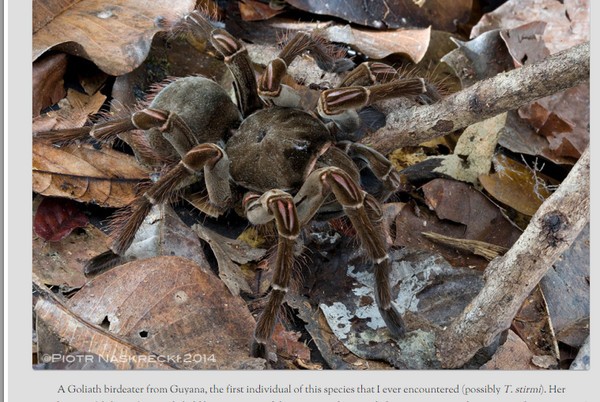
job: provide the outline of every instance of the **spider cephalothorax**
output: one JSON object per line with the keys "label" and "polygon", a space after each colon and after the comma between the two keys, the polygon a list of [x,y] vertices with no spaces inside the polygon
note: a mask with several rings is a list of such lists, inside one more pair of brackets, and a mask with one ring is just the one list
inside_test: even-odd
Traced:
{"label": "spider cephalothorax", "polygon": [[[37,136],[56,142],[82,138],[88,135],[98,139],[111,139],[124,132],[135,129],[144,130],[146,143],[154,153],[136,154],[142,164],[174,159],[178,161],[132,203],[127,219],[113,233],[112,251],[89,261],[87,268],[89,272],[124,253],[129,248],[138,229],[153,205],[170,201],[177,191],[195,182],[204,183],[207,195],[205,201],[197,205],[210,216],[219,216],[232,207],[235,200],[242,200],[244,215],[251,224],[259,225],[274,221],[278,235],[277,255],[269,299],[257,322],[252,349],[253,356],[267,357],[267,342],[273,331],[278,310],[288,289],[294,258],[293,248],[302,228],[316,216],[346,215],[354,227],[366,255],[373,263],[376,287],[375,294],[379,310],[393,337],[401,337],[405,331],[402,319],[392,302],[388,276],[391,266],[381,224],[380,204],[399,187],[399,176],[387,159],[369,147],[340,139],[360,125],[358,110],[376,101],[388,98],[421,94],[425,89],[421,78],[399,79],[394,69],[382,63],[365,63],[346,74],[339,86],[322,92],[315,111],[300,111],[297,93],[281,83],[289,64],[299,55],[307,51],[313,56],[321,68],[332,69],[348,64],[335,59],[326,51],[324,41],[317,36],[305,33],[298,33],[270,64],[257,82],[245,46],[223,29],[215,29],[197,12],[186,17],[191,27],[209,33],[211,43],[222,55],[233,76],[237,102],[233,102],[223,88],[205,77],[189,77],[176,80],[161,90],[148,107],[122,119],[113,120],[76,130],[49,132]],[[361,172],[365,168],[380,182],[376,193],[371,195],[361,188]]]}

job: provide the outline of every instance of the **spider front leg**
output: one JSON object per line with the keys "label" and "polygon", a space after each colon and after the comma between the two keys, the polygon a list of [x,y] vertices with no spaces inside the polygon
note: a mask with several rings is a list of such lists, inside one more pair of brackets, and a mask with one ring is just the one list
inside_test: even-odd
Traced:
{"label": "spider front leg", "polygon": [[364,62],[348,73],[337,87],[363,86],[372,85],[378,83],[384,83],[392,81],[398,77],[398,71],[391,66],[387,64],[379,62]]}
{"label": "spider front leg", "polygon": [[176,113],[156,108],[145,108],[134,113],[128,117],[114,119],[88,126],[72,129],[41,132],[35,135],[36,139],[49,141],[56,144],[61,144],[79,140],[85,140],[90,137],[98,141],[110,141],[116,139],[118,135],[133,130],[156,130],[147,132],[146,140],[152,151],[152,155],[145,155],[144,152],[140,153],[136,144],[130,144],[141,162],[150,165],[163,159],[169,160],[177,155],[181,156],[198,143],[195,137],[183,119]]}
{"label": "spider front leg", "polygon": [[294,59],[305,52],[309,52],[313,57],[320,68],[325,71],[334,72],[339,72],[344,71],[350,68],[354,65],[350,60],[342,58],[336,58],[326,40],[316,32],[310,34],[305,32],[298,32],[285,46],[281,51],[276,58],[269,62],[258,82],[258,93],[262,98],[275,105],[283,107],[298,107],[301,101],[299,96],[295,90],[286,85],[282,84],[282,80],[287,73],[288,68]]}
{"label": "spider front leg", "polygon": [[323,91],[319,99],[317,110],[321,117],[332,120],[345,132],[352,132],[359,128],[360,121],[357,110],[383,100],[418,95],[423,94],[426,90],[425,81],[421,78],[412,78],[408,79],[400,79],[385,83],[368,86],[353,86],[336,88]]}
{"label": "spider front leg", "polygon": [[379,204],[375,198],[365,193],[347,172],[335,167],[326,167],[314,171],[310,174],[298,193],[294,198],[301,224],[307,223],[319,209],[327,196],[332,192],[351,222],[369,259],[373,262],[375,281],[375,297],[379,311],[391,334],[395,339],[404,336],[405,326],[402,317],[392,302],[391,291],[389,281],[389,274],[391,270],[391,263],[386,243],[381,226],[381,210]]}
{"label": "spider front leg", "polygon": [[300,224],[292,196],[282,190],[271,190],[260,196],[253,194],[247,195],[244,199],[246,215],[249,221],[254,224],[264,224],[274,219],[278,233],[278,241],[276,263],[271,286],[271,290],[267,304],[257,322],[251,349],[253,356],[267,359],[267,343],[272,335],[277,315],[289,286],[294,259],[293,250],[296,239],[300,232]]}
{"label": "spider front leg", "polygon": [[231,196],[229,181],[229,161],[223,150],[217,145],[210,143],[206,143],[197,146],[188,151],[179,163],[160,177],[158,181],[151,185],[148,190],[134,200],[125,214],[118,218],[118,225],[111,235],[114,239],[110,247],[110,251],[93,258],[85,264],[84,271],[87,275],[94,274],[109,268],[119,262],[121,258],[130,247],[138,230],[153,206],[171,201],[180,188],[197,180],[198,176],[203,174],[210,202],[212,206],[222,212],[227,206]]}
{"label": "spider front leg", "polygon": [[159,127],[164,124],[167,120],[165,116],[169,112],[153,109],[145,109],[135,113],[128,117],[113,119],[90,126],[68,129],[45,131],[34,134],[36,139],[45,140],[58,144],[78,140],[85,140],[88,136],[100,141],[106,141],[115,139],[119,134],[136,129],[142,129],[146,126],[150,127]]}
{"label": "spider front leg", "polygon": [[233,76],[233,82],[238,105],[244,117],[246,117],[262,107],[262,103],[257,91],[257,85],[253,67],[246,48],[243,43],[235,38],[224,29],[214,28],[210,22],[198,11],[195,11],[186,16],[186,20],[190,25],[191,29],[190,34],[197,37],[202,38],[208,33],[210,42],[214,47],[223,57],[225,63]]}

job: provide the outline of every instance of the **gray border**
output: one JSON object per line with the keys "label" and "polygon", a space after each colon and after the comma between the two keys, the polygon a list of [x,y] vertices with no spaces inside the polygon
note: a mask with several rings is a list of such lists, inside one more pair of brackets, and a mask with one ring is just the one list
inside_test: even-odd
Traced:
{"label": "gray border", "polygon": [[[2,231],[0,234],[0,253],[4,258],[4,230],[5,220],[4,213],[5,197],[4,186],[5,182],[4,177],[5,173],[3,165],[0,169],[2,173],[0,180],[0,192],[1,196],[0,207],[2,211],[0,214],[0,227],[2,227]],[[5,67],[5,62],[4,53],[5,49],[4,42],[4,26],[5,4],[3,0],[0,12],[2,31],[0,33],[1,41],[0,65],[1,63],[0,71],[2,75],[2,79],[0,82],[1,93],[4,95],[5,91],[4,75]],[[5,111],[4,96],[1,96],[0,103],[2,112],[1,116],[2,126],[1,130],[2,134],[2,141],[0,144],[0,159],[4,164],[4,145],[6,133],[4,129],[5,117]],[[5,327],[4,322],[5,318],[4,309],[4,291],[2,291],[0,301],[0,314],[2,317],[2,322],[0,325],[2,329],[2,335],[0,335],[0,342],[4,345],[5,334]],[[0,389],[4,392],[5,383],[4,382],[4,364],[2,364],[0,371],[1,375],[0,382]],[[0,285],[5,288],[4,283],[5,265],[2,261],[2,276],[0,279]],[[5,354],[4,347],[0,351],[0,361],[4,363]]]}

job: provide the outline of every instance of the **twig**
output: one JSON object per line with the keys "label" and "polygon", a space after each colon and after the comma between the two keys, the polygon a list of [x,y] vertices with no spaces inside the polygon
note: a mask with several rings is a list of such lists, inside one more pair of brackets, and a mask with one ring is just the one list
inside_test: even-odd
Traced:
{"label": "twig", "polygon": [[422,235],[431,240],[437,243],[475,254],[481,256],[489,261],[493,259],[507,251],[507,248],[493,244],[475,240],[467,239],[463,239],[447,236],[432,232],[422,232]]}
{"label": "twig", "polygon": [[382,153],[387,154],[397,148],[410,145],[417,145],[425,141],[445,135],[501,113],[518,108],[532,101],[575,86],[589,79],[590,66],[589,53],[589,41],[551,56],[537,63],[496,75],[444,99],[436,104],[389,111],[386,126],[361,141],[367,143]]}
{"label": "twig", "polygon": [[570,246],[589,219],[589,195],[590,151],[588,147],[562,184],[540,207],[531,220],[529,225],[514,245],[505,255],[490,262],[484,274],[486,282],[482,290],[436,341],[438,356],[443,367],[453,368],[462,366],[481,348],[490,344],[500,332],[508,328],[522,304],[533,288],[537,284],[563,252]]}

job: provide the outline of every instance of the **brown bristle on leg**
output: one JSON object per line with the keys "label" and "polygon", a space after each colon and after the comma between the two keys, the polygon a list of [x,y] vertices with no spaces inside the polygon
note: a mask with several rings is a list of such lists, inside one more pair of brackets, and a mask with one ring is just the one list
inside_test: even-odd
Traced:
{"label": "brown bristle on leg", "polygon": [[92,277],[100,274],[107,271],[112,268],[124,262],[122,257],[109,250],[93,258],[86,262],[84,266],[84,273],[86,277]]}
{"label": "brown bristle on leg", "polygon": [[94,138],[100,141],[107,141],[116,138],[118,134],[137,129],[137,128],[133,123],[130,117],[119,119],[111,120],[101,123],[94,125],[90,131],[90,135]]}
{"label": "brown bristle on leg", "polygon": [[83,127],[70,129],[58,130],[46,131],[35,133],[34,137],[39,140],[49,141],[55,144],[62,144],[72,142],[78,140],[83,140],[88,138],[92,127],[90,126],[85,126]]}
{"label": "brown bristle on leg", "polygon": [[122,256],[131,245],[139,228],[150,211],[153,205],[145,196],[139,196],[132,204],[130,208],[127,208],[117,213],[114,217],[110,225],[116,228],[113,232],[114,240],[110,249],[117,255]]}

